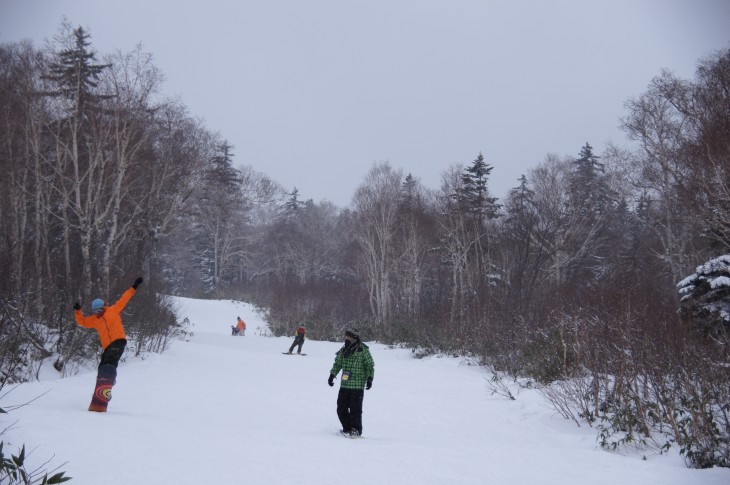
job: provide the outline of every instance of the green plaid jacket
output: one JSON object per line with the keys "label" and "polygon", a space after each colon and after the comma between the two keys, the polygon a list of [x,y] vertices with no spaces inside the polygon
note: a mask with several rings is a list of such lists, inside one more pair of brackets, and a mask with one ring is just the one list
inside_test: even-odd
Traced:
{"label": "green plaid jacket", "polygon": [[350,389],[364,389],[368,379],[374,378],[374,362],[368,347],[365,343],[360,343],[360,348],[347,357],[344,356],[344,347],[338,351],[332,368],[330,373],[335,376],[342,370],[342,375],[340,379],[341,384],[341,388]]}

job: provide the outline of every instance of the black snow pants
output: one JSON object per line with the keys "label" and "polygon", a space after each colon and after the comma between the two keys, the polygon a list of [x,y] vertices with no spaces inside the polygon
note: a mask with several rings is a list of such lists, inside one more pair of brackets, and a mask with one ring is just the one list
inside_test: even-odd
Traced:
{"label": "black snow pants", "polygon": [[297,353],[301,353],[302,346],[304,342],[304,338],[302,335],[301,337],[297,336],[292,344],[289,350],[289,353],[292,353],[294,347],[298,345],[298,348]]}
{"label": "black snow pants", "polygon": [[350,389],[340,388],[337,401],[337,413],[344,432],[348,433],[353,430],[357,430],[362,435],[362,410],[364,395],[364,389]]}
{"label": "black snow pants", "polygon": [[110,365],[117,368],[119,362],[126,347],[127,341],[124,339],[119,339],[110,343],[107,347],[102,354],[100,363],[99,368],[105,365]]}

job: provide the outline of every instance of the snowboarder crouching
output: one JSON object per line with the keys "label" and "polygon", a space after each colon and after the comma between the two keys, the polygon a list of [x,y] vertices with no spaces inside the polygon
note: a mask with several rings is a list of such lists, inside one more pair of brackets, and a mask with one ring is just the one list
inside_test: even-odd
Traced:
{"label": "snowboarder crouching", "polygon": [[96,299],[91,303],[92,315],[84,316],[79,302],[74,303],[75,319],[78,325],[88,328],[92,328],[97,331],[103,351],[98,369],[96,386],[88,411],[106,412],[108,403],[111,399],[111,390],[115,382],[118,364],[126,347],[126,338],[120,314],[137,290],[138,286],[143,282],[142,277],[138,277],[130,288],[124,292],[117,302],[110,306],[105,305],[102,299]]}

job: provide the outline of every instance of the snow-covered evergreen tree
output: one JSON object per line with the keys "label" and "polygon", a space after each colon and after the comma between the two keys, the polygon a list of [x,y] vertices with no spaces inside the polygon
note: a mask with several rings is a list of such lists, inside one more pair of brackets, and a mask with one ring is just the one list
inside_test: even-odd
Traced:
{"label": "snow-covered evergreen tree", "polygon": [[699,324],[709,330],[714,327],[720,326],[726,329],[730,327],[730,254],[726,254],[710,260],[696,268],[696,272],[681,281],[677,286],[682,297],[681,301],[692,313],[698,320]]}

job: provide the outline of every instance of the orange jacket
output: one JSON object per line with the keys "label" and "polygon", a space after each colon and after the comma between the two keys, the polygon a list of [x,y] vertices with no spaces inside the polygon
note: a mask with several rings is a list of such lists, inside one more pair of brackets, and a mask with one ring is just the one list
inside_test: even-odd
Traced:
{"label": "orange jacket", "polygon": [[104,307],[105,310],[100,317],[95,313],[89,316],[84,316],[80,309],[75,311],[75,318],[78,325],[88,328],[93,328],[98,332],[102,348],[105,349],[112,342],[119,339],[126,339],[120,314],[136,291],[134,288],[128,288],[114,305]]}
{"label": "orange jacket", "polygon": [[245,330],[246,326],[245,322],[242,319],[238,318],[238,320],[237,327],[239,331],[244,330]]}

